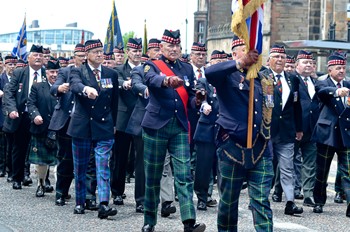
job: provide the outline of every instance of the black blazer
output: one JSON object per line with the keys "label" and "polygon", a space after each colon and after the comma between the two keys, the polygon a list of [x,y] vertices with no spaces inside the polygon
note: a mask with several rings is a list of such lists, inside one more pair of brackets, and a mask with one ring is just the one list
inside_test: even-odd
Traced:
{"label": "black blazer", "polygon": [[[114,126],[116,121],[118,104],[118,75],[115,70],[102,66],[101,71],[101,77],[100,86],[99,86],[93,73],[87,63],[77,68],[72,68],[70,76],[70,88],[76,98],[75,108],[68,127],[67,134],[75,138],[98,140],[114,139]],[[95,100],[90,99],[83,92],[85,86],[89,86],[97,89],[99,95]]]}
{"label": "black blazer", "polygon": [[[277,86],[275,86],[274,93],[274,106],[272,114],[271,127],[271,139],[275,140],[278,136],[281,142],[290,143],[295,143],[296,132],[302,132],[302,110],[300,102],[299,89],[299,81],[297,77],[286,72],[283,73],[290,89],[290,93],[286,103],[282,111],[282,93],[280,93]],[[274,79],[273,73],[271,69],[267,69],[261,72],[263,74],[271,77]]]}
{"label": "black blazer", "polygon": [[[6,95],[6,103],[4,109],[6,115],[3,127],[5,127],[6,132],[15,132],[19,125],[22,118],[21,114],[22,115],[25,111],[27,103],[29,90],[30,86],[29,85],[29,66],[25,67],[14,70],[13,76],[10,81],[6,86],[4,94]],[[8,116],[12,111],[16,111],[19,113],[19,117],[15,119],[8,118]],[[46,78],[45,68],[41,68],[41,73],[44,78]]]}
{"label": "black blazer", "polygon": [[[4,89],[5,85],[9,82],[6,72],[3,72],[0,76],[0,90],[3,91],[4,91]],[[5,116],[2,112],[3,112],[3,105],[6,103],[3,101],[4,97],[1,97],[0,100],[0,127],[2,127],[4,122]]]}
{"label": "black blazer", "polygon": [[[57,103],[57,97],[51,96],[50,93],[50,87],[49,82],[45,81],[40,83],[34,83],[31,88],[31,91],[29,96],[27,105],[28,109],[29,116],[31,120],[30,131],[33,134],[41,134],[47,132],[52,116],[54,108]],[[43,119],[43,124],[37,125],[33,122],[35,117],[40,115]]]}
{"label": "black blazer", "polygon": [[60,93],[58,92],[58,88],[61,84],[65,83],[69,83],[69,77],[73,66],[63,68],[59,69],[59,70],[56,82],[51,86],[50,91],[51,95],[57,97],[59,97],[59,101],[55,107],[49,127],[50,130],[54,130],[57,131],[63,128],[68,121],[72,112],[72,110],[74,103],[74,95],[70,90],[66,93]]}

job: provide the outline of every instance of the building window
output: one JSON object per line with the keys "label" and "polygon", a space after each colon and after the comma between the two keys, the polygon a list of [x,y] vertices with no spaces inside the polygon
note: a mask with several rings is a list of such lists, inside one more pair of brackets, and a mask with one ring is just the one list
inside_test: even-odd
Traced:
{"label": "building window", "polygon": [[201,20],[199,23],[198,21],[198,32],[200,33],[204,33],[204,24]]}
{"label": "building window", "polygon": [[198,35],[198,42],[204,44],[204,39],[203,35]]}

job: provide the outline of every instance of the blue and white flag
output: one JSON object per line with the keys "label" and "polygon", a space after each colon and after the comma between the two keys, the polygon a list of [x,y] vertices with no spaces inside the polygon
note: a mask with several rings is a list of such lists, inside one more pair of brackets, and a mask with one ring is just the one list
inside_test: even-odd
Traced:
{"label": "blue and white flag", "polygon": [[21,28],[17,37],[16,43],[14,46],[12,53],[13,56],[17,56],[19,59],[23,59],[25,62],[27,59],[27,54],[28,56],[27,49],[27,43],[26,24],[26,18],[25,16],[23,24]]}

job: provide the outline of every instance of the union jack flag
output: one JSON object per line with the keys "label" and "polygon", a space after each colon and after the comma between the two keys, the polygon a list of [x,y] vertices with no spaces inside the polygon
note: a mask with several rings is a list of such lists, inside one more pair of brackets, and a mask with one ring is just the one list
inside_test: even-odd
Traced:
{"label": "union jack flag", "polygon": [[231,6],[232,13],[232,17],[231,28],[232,32],[240,38],[244,40],[246,47],[247,52],[250,50],[256,49],[259,54],[259,58],[258,62],[250,67],[247,74],[247,78],[254,78],[260,69],[262,65],[262,61],[263,37],[263,20],[264,8],[263,4],[267,1],[265,0],[232,0],[232,8]]}

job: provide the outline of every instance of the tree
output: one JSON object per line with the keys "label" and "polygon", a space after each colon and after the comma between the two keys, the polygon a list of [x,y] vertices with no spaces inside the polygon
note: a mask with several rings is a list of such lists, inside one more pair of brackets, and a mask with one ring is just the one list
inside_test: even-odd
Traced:
{"label": "tree", "polygon": [[128,32],[123,35],[123,40],[125,48],[127,45],[128,39],[130,38],[134,38],[135,32],[131,31],[129,32]]}

